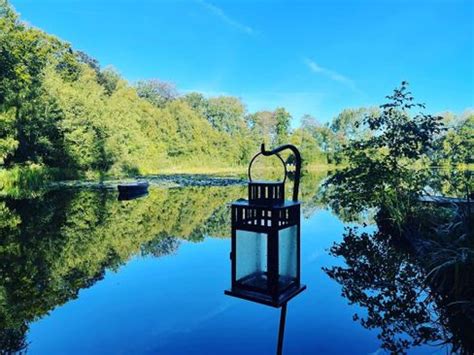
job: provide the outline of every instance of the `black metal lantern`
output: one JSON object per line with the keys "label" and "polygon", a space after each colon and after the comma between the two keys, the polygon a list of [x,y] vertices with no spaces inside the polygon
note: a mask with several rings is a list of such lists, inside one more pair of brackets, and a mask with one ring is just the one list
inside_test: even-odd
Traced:
{"label": "black metal lantern", "polygon": [[[249,179],[248,189],[249,199],[235,201],[231,206],[232,232],[231,260],[232,264],[232,285],[230,290],[224,291],[228,295],[276,307],[284,306],[292,298],[304,290],[307,286],[300,284],[300,202],[298,202],[298,194],[301,164],[301,159],[298,149],[292,145],[284,145],[271,151],[266,151],[262,143],[261,151],[250,162],[248,171]],[[276,155],[283,164],[285,176],[282,182],[264,182],[252,180],[251,170],[252,164],[259,155],[267,156]],[[295,159],[294,185],[292,201],[285,200],[285,182],[287,175],[286,165],[278,153],[289,148],[294,153]]]}

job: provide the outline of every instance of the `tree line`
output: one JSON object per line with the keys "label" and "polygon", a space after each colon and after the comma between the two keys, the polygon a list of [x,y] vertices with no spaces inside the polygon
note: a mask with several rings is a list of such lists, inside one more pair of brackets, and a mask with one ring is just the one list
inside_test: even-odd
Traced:
{"label": "tree line", "polygon": [[[323,125],[310,115],[305,115],[297,129],[291,129],[291,114],[284,108],[248,113],[245,105],[239,98],[228,96],[208,97],[196,92],[181,94],[173,84],[154,79],[129,83],[114,69],[101,67],[97,60],[85,53],[72,48],[70,44],[22,22],[7,0],[0,0],[0,168],[4,171],[16,169],[53,172],[62,178],[74,178],[133,175],[155,173],[171,168],[216,167],[240,167],[247,164],[262,142],[272,146],[287,142],[295,144],[301,149],[305,165],[343,164],[346,158],[342,148],[350,141],[371,133],[362,123],[367,115],[377,115],[379,110],[375,108],[345,109],[330,122]],[[466,139],[473,130],[473,115],[472,111],[461,116],[445,115],[451,128],[439,136],[438,160],[445,163],[466,159]]]}

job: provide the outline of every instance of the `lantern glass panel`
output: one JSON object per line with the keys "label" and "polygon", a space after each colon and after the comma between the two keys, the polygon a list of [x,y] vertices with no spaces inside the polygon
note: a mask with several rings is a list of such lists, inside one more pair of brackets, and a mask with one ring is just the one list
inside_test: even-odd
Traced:
{"label": "lantern glass panel", "polygon": [[267,290],[267,234],[240,230],[236,230],[236,281],[240,284],[244,286],[256,289],[263,290]]}
{"label": "lantern glass panel", "polygon": [[296,281],[297,275],[297,236],[298,226],[295,225],[281,230],[279,232],[279,286],[280,290],[288,286],[293,282]]}

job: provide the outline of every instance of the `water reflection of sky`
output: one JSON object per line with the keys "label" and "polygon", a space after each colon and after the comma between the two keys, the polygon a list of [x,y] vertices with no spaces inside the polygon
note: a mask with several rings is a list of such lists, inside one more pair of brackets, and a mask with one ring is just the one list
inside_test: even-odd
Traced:
{"label": "water reflection of sky", "polygon": [[[182,242],[175,255],[159,257],[135,257],[116,271],[107,271],[105,277],[89,288],[81,290],[77,299],[55,309],[47,316],[31,325],[28,337],[30,353],[47,354],[102,353],[170,353],[237,354],[248,353],[273,354],[275,350],[279,317],[278,310],[225,296],[222,292],[230,285],[230,239],[207,238],[202,242]],[[343,225],[336,216],[326,211],[318,211],[308,219],[302,220],[302,280],[309,288],[289,303],[287,318],[284,349],[287,354],[368,354],[381,353],[376,333],[365,329],[351,319],[355,312],[364,313],[354,305],[350,306],[340,293],[340,285],[333,281],[321,270],[322,266],[336,265],[341,262],[328,255],[327,250],[333,243],[341,240]],[[426,347],[410,349],[410,353],[432,353],[442,349]]]}

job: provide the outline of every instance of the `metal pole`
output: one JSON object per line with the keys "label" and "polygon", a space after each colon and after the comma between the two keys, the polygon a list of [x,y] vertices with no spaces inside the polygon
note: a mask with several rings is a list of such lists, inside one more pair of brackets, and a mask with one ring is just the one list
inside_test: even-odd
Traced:
{"label": "metal pole", "polygon": [[284,333],[286,320],[287,302],[282,305],[281,311],[279,328],[278,343],[277,351],[277,355],[282,355],[283,347]]}

